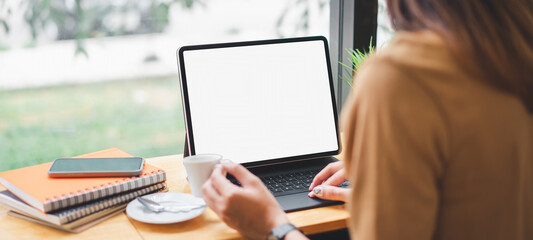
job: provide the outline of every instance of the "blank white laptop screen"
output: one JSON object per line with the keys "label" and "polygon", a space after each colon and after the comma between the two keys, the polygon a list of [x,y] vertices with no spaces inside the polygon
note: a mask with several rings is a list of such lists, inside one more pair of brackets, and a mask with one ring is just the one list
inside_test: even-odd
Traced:
{"label": "blank white laptop screen", "polygon": [[181,71],[185,71],[188,100],[188,113],[190,117],[188,131],[192,130],[195,154],[208,153],[217,153],[237,163],[247,163],[334,151],[339,149],[337,136],[336,121],[328,70],[324,42],[320,40],[309,41],[189,50],[183,52],[183,63]]}

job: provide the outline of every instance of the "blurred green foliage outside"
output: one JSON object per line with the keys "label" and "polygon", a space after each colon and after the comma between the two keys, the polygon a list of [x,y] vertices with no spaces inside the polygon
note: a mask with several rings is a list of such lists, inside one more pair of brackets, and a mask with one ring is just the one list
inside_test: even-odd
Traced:
{"label": "blurred green foliage outside", "polygon": [[69,157],[113,147],[117,147],[135,156],[148,157],[182,153],[185,133],[178,78],[136,80],[61,86],[20,90],[0,91],[0,171],[18,168],[51,161],[60,157]]}

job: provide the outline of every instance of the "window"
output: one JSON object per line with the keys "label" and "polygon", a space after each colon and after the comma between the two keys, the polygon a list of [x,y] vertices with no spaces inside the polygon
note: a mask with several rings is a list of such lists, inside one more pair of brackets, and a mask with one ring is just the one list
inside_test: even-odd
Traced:
{"label": "window", "polygon": [[377,23],[378,25],[377,30],[376,41],[376,45],[378,49],[386,46],[394,36],[394,31],[390,22],[390,19],[387,11],[386,0],[379,0],[378,3]]}
{"label": "window", "polygon": [[329,38],[329,23],[330,5],[328,0],[239,0],[109,1],[99,0],[73,1],[69,0],[47,1],[28,0],[22,1],[8,0],[0,3],[0,119],[0,171],[47,162],[59,157],[68,157],[113,147],[117,147],[135,156],[150,157],[183,153],[184,129],[175,52],[180,45],[314,35],[323,35]]}
{"label": "window", "polygon": [[339,112],[343,105],[351,90],[351,86],[346,83],[344,79],[351,79],[352,73],[343,69],[342,64],[350,66],[352,65],[350,56],[348,51],[352,49],[358,49],[366,52],[371,38],[375,38],[376,34],[377,12],[377,2],[373,1],[351,0],[331,0],[331,48],[332,68],[333,76],[336,81],[335,90],[337,97],[337,105]]}
{"label": "window", "polygon": [[331,0],[330,45],[331,45],[330,53],[332,61],[332,70],[335,83],[335,87],[338,109],[341,109],[352,88],[342,79],[350,79],[352,74],[344,71],[340,63],[351,66],[350,58],[347,50],[354,49],[358,49],[362,51],[367,51],[371,38],[373,46],[379,49],[386,46],[394,36],[394,31],[391,26],[388,15],[385,0],[372,1],[352,0]]}

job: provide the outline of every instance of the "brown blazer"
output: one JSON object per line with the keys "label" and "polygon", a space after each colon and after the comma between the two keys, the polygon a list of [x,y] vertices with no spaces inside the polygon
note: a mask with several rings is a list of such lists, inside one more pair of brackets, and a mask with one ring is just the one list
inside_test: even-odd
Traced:
{"label": "brown blazer", "polygon": [[372,239],[533,239],[533,117],[516,97],[506,94],[470,77],[458,66],[441,38],[430,32],[399,32],[389,45],[365,63],[356,77],[354,89],[343,111],[343,132],[346,139],[343,155],[346,160],[347,175],[353,184],[353,191],[347,205],[350,212],[349,229],[352,237],[357,240]]}

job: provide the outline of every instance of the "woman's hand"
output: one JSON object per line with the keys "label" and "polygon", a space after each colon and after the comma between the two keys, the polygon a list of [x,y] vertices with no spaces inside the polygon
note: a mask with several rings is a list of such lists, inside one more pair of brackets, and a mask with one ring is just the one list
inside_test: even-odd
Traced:
{"label": "woman's hand", "polygon": [[351,192],[351,188],[344,188],[336,187],[346,180],[344,167],[342,162],[338,161],[338,162],[331,163],[329,164],[315,176],[312,183],[309,188],[310,192],[308,197],[318,197],[322,199],[340,201],[346,202]]}
{"label": "woman's hand", "polygon": [[[248,238],[253,239],[265,239],[274,227],[289,222],[285,213],[279,206],[275,199],[261,181],[261,180],[247,170],[242,166],[231,162],[225,163],[215,169],[210,177],[202,187],[202,192],[207,205],[229,226],[235,229]],[[240,182],[242,187],[235,185],[225,178],[225,172],[230,173]]]}

